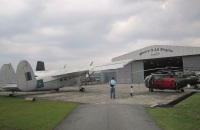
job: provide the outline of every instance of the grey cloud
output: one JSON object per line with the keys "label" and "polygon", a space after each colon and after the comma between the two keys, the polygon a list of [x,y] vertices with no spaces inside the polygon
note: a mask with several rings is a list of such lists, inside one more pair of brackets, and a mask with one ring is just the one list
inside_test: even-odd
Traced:
{"label": "grey cloud", "polygon": [[[170,40],[174,40],[185,39],[183,38],[188,37],[192,36],[195,37],[199,37],[199,33],[198,32],[200,28],[199,27],[198,23],[200,23],[200,21],[196,19],[195,21],[190,21],[188,24],[188,20],[191,20],[190,17],[193,14],[195,14],[200,11],[199,10],[197,6],[194,11],[195,12],[186,13],[188,8],[186,3],[183,7],[181,4],[177,4],[180,2],[181,3],[182,1],[177,2],[174,6],[173,1],[165,1],[170,3],[169,4],[166,8],[165,10],[162,10],[156,6],[152,6],[148,4],[144,4],[143,8],[144,7],[148,8],[147,9],[136,15],[131,16],[134,18],[138,18],[140,23],[136,23],[136,27],[132,29],[132,31],[127,32],[123,38],[125,42],[130,40],[139,39],[149,39]],[[134,27],[131,24],[134,25],[135,20],[134,20],[130,23],[130,27]],[[190,4],[188,5],[190,8]],[[196,27],[194,30],[194,26]]]}
{"label": "grey cloud", "polygon": [[[22,13],[22,11],[13,16],[0,13],[0,53],[1,57],[0,65],[5,63],[6,59],[17,63],[20,59],[25,59],[30,60],[33,64],[37,59],[47,61],[48,63],[57,62],[57,63],[66,61],[68,63],[81,61],[85,59],[89,60],[93,58],[104,61],[105,57],[111,59],[114,54],[125,53],[126,49],[130,46],[138,45],[138,40],[146,41],[146,46],[149,46],[148,42],[157,41],[161,44],[165,44],[169,41],[176,42],[185,44],[188,38],[192,38],[194,40],[199,38],[200,22],[199,9],[198,5],[200,5],[198,0],[187,1],[177,0],[115,0],[108,1],[104,0],[96,2],[91,0],[85,1],[69,1],[61,0],[55,1],[53,0],[47,1],[32,0],[24,1],[23,0],[19,2],[25,2],[26,7]],[[20,45],[24,46],[27,51],[23,51]],[[13,43],[16,51],[13,51]],[[111,52],[112,47],[114,51]]]}

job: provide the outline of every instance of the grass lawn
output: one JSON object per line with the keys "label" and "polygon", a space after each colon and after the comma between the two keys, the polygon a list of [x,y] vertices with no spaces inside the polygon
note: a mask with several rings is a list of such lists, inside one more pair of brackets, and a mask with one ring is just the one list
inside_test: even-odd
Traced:
{"label": "grass lawn", "polygon": [[147,109],[151,116],[152,115],[157,122],[157,123],[161,125],[161,127],[165,130],[200,130],[200,93],[197,93],[183,101],[175,106],[176,107],[168,108],[147,108]]}
{"label": "grass lawn", "polygon": [[34,129],[35,130],[50,130],[52,129],[62,121],[72,109],[78,105],[78,103],[67,102],[57,101],[52,101],[36,99],[36,101],[32,102],[25,101],[25,99],[24,98],[10,97],[1,97],[0,95],[0,129],[2,130],[6,130],[10,129],[15,130],[22,130],[26,129],[30,130]]}

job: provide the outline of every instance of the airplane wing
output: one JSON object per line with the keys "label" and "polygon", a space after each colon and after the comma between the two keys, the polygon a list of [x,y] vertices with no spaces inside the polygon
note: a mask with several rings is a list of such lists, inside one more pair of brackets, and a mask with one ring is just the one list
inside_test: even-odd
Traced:
{"label": "airplane wing", "polygon": [[68,76],[72,77],[76,77],[81,76],[87,74],[89,74],[89,72],[93,72],[98,71],[110,69],[122,68],[125,65],[131,62],[132,61],[134,60],[130,59],[132,60],[128,59],[130,60],[126,60],[118,62],[114,62],[110,63],[97,66],[93,67],[89,66],[91,67],[84,67],[76,68],[64,69],[60,70],[55,73],[52,73],[52,77],[61,77],[65,76],[68,77]]}
{"label": "airplane wing", "polygon": [[69,77],[77,77],[82,76],[88,73],[89,73],[89,69],[85,68],[73,68],[75,69],[66,70],[68,69],[63,69],[56,72],[51,75],[53,77],[62,77],[64,76]]}
{"label": "airplane wing", "polygon": [[119,61],[107,63],[108,64],[104,64],[96,66],[91,70],[93,71],[99,71],[108,70],[122,68],[129,63],[134,61],[135,60],[129,59],[127,60]]}

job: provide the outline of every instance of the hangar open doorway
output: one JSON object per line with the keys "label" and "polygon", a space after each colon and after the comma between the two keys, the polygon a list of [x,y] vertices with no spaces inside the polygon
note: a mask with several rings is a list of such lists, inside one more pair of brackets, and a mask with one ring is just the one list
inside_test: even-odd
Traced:
{"label": "hangar open doorway", "polygon": [[[166,58],[152,59],[142,61],[144,62],[144,70],[146,70],[158,68],[173,67],[183,67],[183,62],[182,57],[167,57],[169,58]],[[159,71],[157,70],[152,70],[148,71],[144,71],[144,78],[154,72]]]}

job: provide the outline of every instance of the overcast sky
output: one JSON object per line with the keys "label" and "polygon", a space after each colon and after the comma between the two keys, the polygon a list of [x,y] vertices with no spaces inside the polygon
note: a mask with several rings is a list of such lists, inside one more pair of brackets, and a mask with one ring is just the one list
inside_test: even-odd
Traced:
{"label": "overcast sky", "polygon": [[94,60],[94,65],[97,64],[110,62],[112,58],[145,47],[153,45],[165,45],[188,46],[196,46],[200,47],[200,0],[116,0],[13,0],[0,0],[0,67],[6,63],[12,63],[15,70],[20,60],[25,60],[29,61],[34,69],[37,61],[40,60],[45,61],[47,70],[48,69],[64,68],[64,65],[71,66],[87,66]]}

